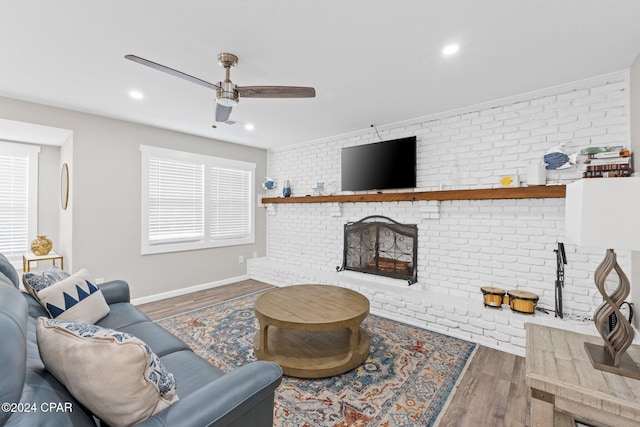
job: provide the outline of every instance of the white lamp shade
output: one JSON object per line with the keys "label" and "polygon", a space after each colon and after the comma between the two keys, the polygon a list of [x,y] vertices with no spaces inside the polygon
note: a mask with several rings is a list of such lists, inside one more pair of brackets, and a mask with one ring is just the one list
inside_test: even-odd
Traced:
{"label": "white lamp shade", "polygon": [[566,238],[578,245],[583,246],[622,250],[640,250],[640,178],[595,178],[579,180],[566,186],[565,225]]}

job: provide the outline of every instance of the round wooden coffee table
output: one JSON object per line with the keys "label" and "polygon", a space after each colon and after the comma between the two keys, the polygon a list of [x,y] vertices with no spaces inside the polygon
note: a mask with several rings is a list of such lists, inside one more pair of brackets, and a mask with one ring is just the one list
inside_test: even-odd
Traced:
{"label": "round wooden coffee table", "polygon": [[279,364],[286,375],[305,378],[321,378],[340,374],[355,368],[365,361],[369,353],[370,340],[368,334],[359,324],[369,315],[369,302],[367,298],[355,291],[339,287],[326,285],[295,285],[272,290],[258,297],[253,308],[260,325],[255,338],[254,351],[258,359],[273,361]]}

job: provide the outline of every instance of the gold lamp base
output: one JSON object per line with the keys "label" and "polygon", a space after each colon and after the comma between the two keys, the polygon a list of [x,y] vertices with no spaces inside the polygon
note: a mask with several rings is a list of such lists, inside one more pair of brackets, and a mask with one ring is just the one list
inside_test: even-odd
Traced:
{"label": "gold lamp base", "polygon": [[590,343],[584,343],[585,349],[593,367],[600,370],[640,380],[640,366],[626,353],[622,356],[618,367],[616,367],[606,347]]}

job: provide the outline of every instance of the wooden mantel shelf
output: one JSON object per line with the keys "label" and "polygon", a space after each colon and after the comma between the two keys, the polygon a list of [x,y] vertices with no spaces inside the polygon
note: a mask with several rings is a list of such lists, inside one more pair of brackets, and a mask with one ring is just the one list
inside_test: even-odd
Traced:
{"label": "wooden mantel shelf", "polygon": [[291,197],[266,197],[261,200],[265,204],[306,203],[343,203],[366,202],[428,201],[467,200],[512,199],[547,198],[565,198],[566,185],[551,185],[549,186],[540,186],[505,188],[468,189],[462,190],[446,190],[415,192],[383,193],[350,194],[338,195]]}

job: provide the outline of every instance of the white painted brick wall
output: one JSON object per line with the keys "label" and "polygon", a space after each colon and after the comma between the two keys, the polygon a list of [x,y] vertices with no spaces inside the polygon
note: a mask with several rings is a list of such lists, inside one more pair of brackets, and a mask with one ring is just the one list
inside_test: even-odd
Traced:
{"label": "white painted brick wall", "polygon": [[[370,297],[373,312],[521,354],[524,350],[524,321],[546,322],[557,327],[595,332],[592,326],[539,313],[533,316],[483,308],[480,287],[485,286],[526,290],[540,295],[539,305],[554,311],[555,243],[564,240],[564,198],[514,200],[319,204],[283,204],[268,208],[267,225],[268,258],[249,261],[248,266],[250,277],[280,285],[312,282],[337,284],[355,289]],[[569,154],[588,146],[617,144],[628,146],[628,84],[624,72],[589,81],[529,95],[460,113],[425,118],[378,129],[384,140],[416,135],[418,143],[418,188],[425,190],[495,187],[501,175],[518,174],[525,182],[527,165],[539,161],[549,148],[563,142]],[[418,282],[410,287],[403,281],[350,272],[335,273],[335,268],[342,263],[343,225],[370,215],[384,215],[400,222],[418,224]],[[374,131],[367,130],[360,133],[278,149],[269,153],[268,174],[279,183],[289,178],[294,195],[312,194],[312,188],[318,180],[340,191],[340,148],[379,141]],[[605,254],[601,249],[579,247],[565,243],[568,263],[565,274],[564,311],[579,316],[589,316],[602,300],[593,283],[593,272]],[[566,183],[581,177],[580,172],[573,168],[566,171],[549,171],[548,180]],[[628,253],[619,253],[619,263],[628,270]]]}

